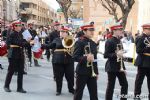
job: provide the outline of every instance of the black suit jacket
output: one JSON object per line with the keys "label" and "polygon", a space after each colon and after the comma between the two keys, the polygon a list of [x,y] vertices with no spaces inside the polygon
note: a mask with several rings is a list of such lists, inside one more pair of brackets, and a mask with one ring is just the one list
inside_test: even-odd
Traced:
{"label": "black suit jacket", "polygon": [[[87,46],[89,41],[90,45],[91,52],[94,56],[94,59],[97,59],[97,44],[93,41],[92,40],[87,38],[83,36],[79,38],[79,39],[75,44],[73,57],[74,61],[78,62],[77,66],[76,67],[76,73],[80,75],[87,75],[91,76],[92,75],[92,71],[91,67],[87,67],[87,58],[85,54],[85,46]],[[94,70],[95,73],[98,74],[98,71],[97,62],[93,62]]]}
{"label": "black suit jacket", "polygon": [[[105,67],[105,71],[108,72],[116,72],[120,71],[121,67],[121,62],[117,62],[117,57],[116,52],[117,48],[117,44],[120,44],[121,43],[120,40],[115,37],[111,37],[113,38],[108,39],[105,44],[105,47],[104,58],[108,58],[108,60],[106,62]],[[125,71],[125,67],[123,62],[123,68]]]}
{"label": "black suit jacket", "polygon": [[150,68],[150,56],[147,56],[143,54],[145,53],[150,53],[150,47],[147,47],[145,43],[144,42],[145,38],[149,39],[150,42],[150,37],[143,33],[141,36],[137,37],[135,42],[136,46],[136,51],[138,55],[135,62],[135,65],[139,67],[143,67]]}
{"label": "black suit jacket", "polygon": [[59,52],[55,52],[55,48],[56,49],[65,49],[62,44],[62,39],[58,37],[59,38],[55,38],[52,42],[53,43],[50,43],[46,46],[48,47],[46,48],[53,49],[54,51],[52,58],[52,62],[55,63],[60,64],[64,64],[73,63],[73,60],[71,55],[70,55],[66,52],[61,51]]}
{"label": "black suit jacket", "polygon": [[24,39],[23,38],[23,34],[22,36],[21,32],[14,31],[14,32],[10,34],[9,40],[9,44],[12,45],[16,45],[21,47],[17,47],[13,48],[11,46],[8,50],[8,58],[19,59],[23,59],[24,58],[24,54],[23,49],[25,47],[27,47],[31,45]]}

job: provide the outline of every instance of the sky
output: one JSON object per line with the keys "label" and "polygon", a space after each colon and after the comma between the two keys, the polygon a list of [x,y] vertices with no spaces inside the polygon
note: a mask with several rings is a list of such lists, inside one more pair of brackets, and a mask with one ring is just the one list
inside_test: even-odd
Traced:
{"label": "sky", "polygon": [[59,8],[59,5],[56,0],[42,0],[45,2],[51,7],[56,10]]}

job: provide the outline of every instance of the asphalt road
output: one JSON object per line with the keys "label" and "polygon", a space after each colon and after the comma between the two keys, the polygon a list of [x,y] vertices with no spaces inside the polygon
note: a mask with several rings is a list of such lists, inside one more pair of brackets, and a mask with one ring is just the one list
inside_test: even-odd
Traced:
{"label": "asphalt road", "polygon": [[[27,70],[28,74],[24,76],[24,89],[28,91],[27,92],[26,94],[17,93],[16,90],[16,76],[13,76],[13,78],[10,87],[13,90],[11,91],[13,92],[9,93],[4,92],[3,87],[6,75],[8,64],[7,58],[3,57],[4,58],[0,58],[0,64],[1,62],[5,70],[0,70],[0,100],[73,100],[73,95],[69,93],[68,92],[66,80],[64,78],[63,84],[62,95],[60,96],[56,96],[55,93],[56,89],[55,88],[55,81],[53,80],[53,76],[51,62],[48,62],[45,57],[39,61],[40,65],[43,65],[40,67],[31,67],[27,68]],[[106,59],[103,59],[102,55],[99,54],[98,56],[99,62],[98,60],[99,71],[100,73],[98,81],[98,92],[99,100],[105,100],[105,94],[107,83],[107,75],[104,69]],[[127,77],[129,85],[129,96],[133,96],[134,85],[136,73],[137,68],[132,65],[134,64],[130,63],[125,63],[125,64],[127,68]],[[118,82],[118,80],[116,80],[116,82],[114,94],[114,99],[112,100],[119,100],[118,96],[120,92],[120,86]],[[145,78],[142,89],[142,94],[144,97],[147,93],[148,95],[147,83],[146,78]],[[89,94],[87,88],[85,88],[83,98],[83,100],[90,100],[89,98]],[[133,100],[131,97],[127,100]],[[148,100],[146,97],[145,99],[141,99],[144,100]]]}

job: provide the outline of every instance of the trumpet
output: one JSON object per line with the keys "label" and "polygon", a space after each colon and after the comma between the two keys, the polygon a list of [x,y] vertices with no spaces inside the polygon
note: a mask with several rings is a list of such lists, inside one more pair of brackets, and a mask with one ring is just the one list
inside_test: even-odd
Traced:
{"label": "trumpet", "polygon": [[[87,44],[84,48],[85,52],[85,55],[89,54],[93,54],[91,52],[91,47],[90,49],[91,45],[90,47],[90,42],[88,42],[88,46]],[[91,67],[92,73],[92,77],[96,77],[96,75],[94,71],[94,67],[93,62],[87,62],[87,67]]]}
{"label": "trumpet", "polygon": [[150,47],[150,40],[146,37],[144,40],[144,45],[145,43],[146,47]]}
{"label": "trumpet", "polygon": [[68,54],[72,56],[74,49],[75,39],[70,35],[66,37],[62,40],[62,44],[65,48]]}
{"label": "trumpet", "polygon": [[[123,65],[124,67],[123,61],[123,57],[119,57],[117,54],[117,62],[120,62],[120,71],[124,71]],[[127,51],[123,50],[123,46],[120,42],[120,44],[117,44],[117,47],[116,52],[121,51],[123,51],[123,53],[127,53],[125,52]]]}

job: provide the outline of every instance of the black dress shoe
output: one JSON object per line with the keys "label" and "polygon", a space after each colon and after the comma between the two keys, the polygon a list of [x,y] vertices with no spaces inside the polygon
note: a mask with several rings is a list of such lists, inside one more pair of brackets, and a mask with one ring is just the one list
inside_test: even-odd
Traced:
{"label": "black dress shoe", "polygon": [[4,87],[5,92],[11,92],[10,88],[6,87]]}
{"label": "black dress shoe", "polygon": [[134,98],[134,100],[142,100],[139,98]]}
{"label": "black dress shoe", "polygon": [[28,93],[23,89],[17,89],[17,92],[24,93]]}
{"label": "black dress shoe", "polygon": [[41,65],[35,65],[35,67],[41,67]]}
{"label": "black dress shoe", "polygon": [[27,72],[24,71],[23,74],[26,75],[27,75]]}
{"label": "black dress shoe", "polygon": [[70,90],[69,93],[74,94],[75,91],[74,90]]}
{"label": "black dress shoe", "polygon": [[3,70],[4,69],[0,63],[0,69]]}
{"label": "black dress shoe", "polygon": [[2,70],[5,68],[1,67],[0,68]]}
{"label": "black dress shoe", "polygon": [[57,92],[56,95],[57,96],[61,95],[61,92]]}

